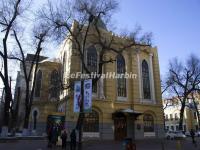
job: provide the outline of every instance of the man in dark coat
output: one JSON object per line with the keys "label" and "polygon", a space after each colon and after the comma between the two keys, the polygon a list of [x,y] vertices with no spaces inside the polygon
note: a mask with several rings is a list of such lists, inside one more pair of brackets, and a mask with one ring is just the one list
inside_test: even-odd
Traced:
{"label": "man in dark coat", "polygon": [[196,144],[195,137],[195,133],[193,129],[191,129],[190,133],[192,140],[193,144]]}
{"label": "man in dark coat", "polygon": [[67,141],[67,133],[64,129],[64,131],[61,136],[62,142],[62,149],[66,149]]}
{"label": "man in dark coat", "polygon": [[76,133],[74,128],[72,132],[71,131],[70,137],[71,141],[70,142],[70,146],[71,150],[76,150]]}

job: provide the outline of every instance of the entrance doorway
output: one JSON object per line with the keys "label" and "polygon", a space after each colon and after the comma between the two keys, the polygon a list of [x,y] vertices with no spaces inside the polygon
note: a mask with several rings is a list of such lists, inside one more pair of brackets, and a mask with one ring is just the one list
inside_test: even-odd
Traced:
{"label": "entrance doorway", "polygon": [[58,131],[59,136],[60,135],[62,130],[64,129],[65,117],[66,116],[51,115],[50,114],[47,118],[47,128],[46,126],[47,130],[47,133],[51,128],[56,127]]}
{"label": "entrance doorway", "polygon": [[117,113],[116,115],[115,113],[114,124],[114,136],[115,140],[123,140],[127,135],[127,125],[126,116],[122,113]]}

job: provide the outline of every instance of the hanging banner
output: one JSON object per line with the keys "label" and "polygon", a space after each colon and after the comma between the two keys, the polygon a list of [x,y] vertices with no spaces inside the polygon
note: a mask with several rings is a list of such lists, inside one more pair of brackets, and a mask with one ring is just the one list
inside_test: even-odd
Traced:
{"label": "hanging banner", "polygon": [[74,88],[74,112],[80,112],[81,98],[81,81],[75,81]]}
{"label": "hanging banner", "polygon": [[89,80],[85,80],[84,83],[84,111],[87,112],[91,111],[92,109],[92,79],[87,79]]}

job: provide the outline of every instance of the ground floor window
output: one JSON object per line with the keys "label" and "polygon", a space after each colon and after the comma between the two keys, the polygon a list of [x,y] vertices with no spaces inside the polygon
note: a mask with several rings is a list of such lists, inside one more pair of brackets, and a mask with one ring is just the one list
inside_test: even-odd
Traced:
{"label": "ground floor window", "polygon": [[183,130],[186,131],[186,125],[183,125]]}
{"label": "ground floor window", "polygon": [[154,120],[152,115],[150,114],[144,114],[143,118],[144,126],[144,132],[154,132]]}
{"label": "ground floor window", "polygon": [[174,126],[171,126],[171,130],[174,131]]}
{"label": "ground floor window", "polygon": [[99,132],[99,116],[98,112],[97,112],[93,110],[91,110],[93,111],[89,113],[85,113],[83,128],[83,132]]}
{"label": "ground floor window", "polygon": [[176,131],[180,130],[179,129],[179,125],[176,125]]}

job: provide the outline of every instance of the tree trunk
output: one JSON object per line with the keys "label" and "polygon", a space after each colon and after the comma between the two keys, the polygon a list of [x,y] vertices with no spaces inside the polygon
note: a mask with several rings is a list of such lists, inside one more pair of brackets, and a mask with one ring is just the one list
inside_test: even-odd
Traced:
{"label": "tree trunk", "polygon": [[183,130],[183,121],[184,115],[185,105],[185,101],[184,101],[181,106],[180,115],[179,126],[179,130]]}
{"label": "tree trunk", "polygon": [[[24,129],[28,129],[29,125],[29,119],[31,111],[32,104],[34,92],[35,84],[36,76],[38,68],[39,59],[41,50],[40,50],[36,52],[36,66],[34,72],[33,83],[31,91],[31,92],[30,94],[29,83],[30,79],[28,78],[26,81],[26,92],[25,107],[25,111],[26,109],[25,113],[24,126],[23,125]],[[32,73],[32,70],[30,70],[30,73]],[[30,64],[33,65],[34,65],[34,63]]]}
{"label": "tree trunk", "polygon": [[28,129],[29,125],[29,121],[30,109],[28,109],[27,111],[26,109],[25,115],[24,126],[22,126],[26,129]]}
{"label": "tree trunk", "polygon": [[29,96],[30,92],[29,94],[29,82],[28,84],[26,80],[26,90],[25,105],[25,111],[26,109],[25,114],[24,123],[23,127],[24,129],[28,129],[29,123],[29,119],[30,111],[29,108],[30,110],[29,105],[29,100],[30,102]]}

